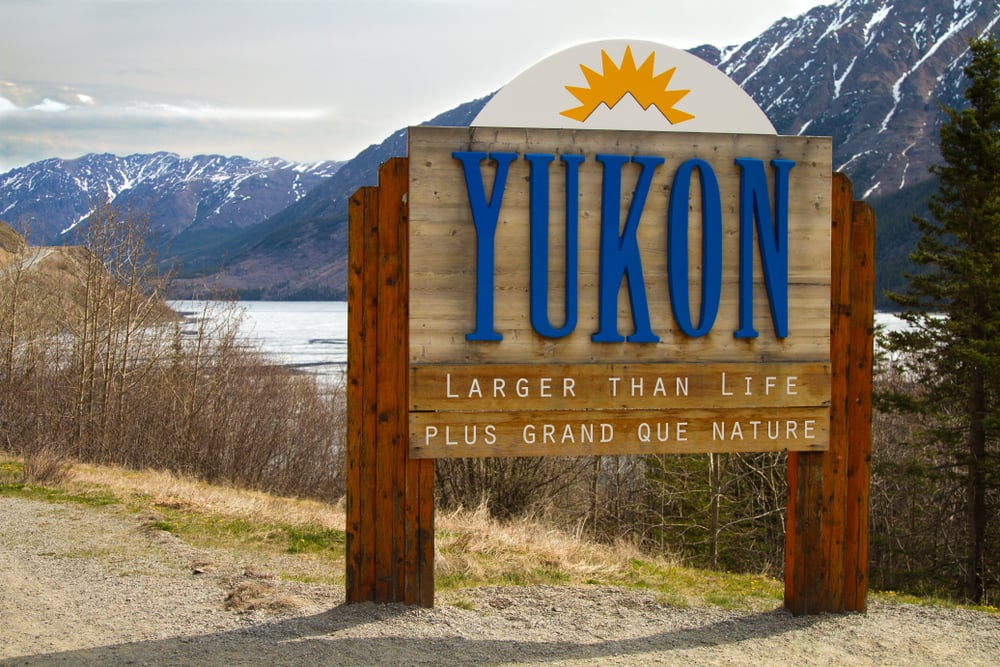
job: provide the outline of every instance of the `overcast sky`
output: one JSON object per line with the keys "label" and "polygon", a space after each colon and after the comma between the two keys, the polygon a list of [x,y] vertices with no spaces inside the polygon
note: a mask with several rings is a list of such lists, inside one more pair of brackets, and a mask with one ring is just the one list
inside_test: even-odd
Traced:
{"label": "overcast sky", "polygon": [[303,0],[0,0],[0,172],[48,157],[72,158],[91,152],[131,153],[167,150],[187,156],[206,152],[304,161],[347,159],[405,126],[420,123],[459,104],[486,95],[547,56],[575,44],[609,38],[645,39],[681,48],[708,43],[721,47],[746,42],[783,17],[794,17],[827,0]]}

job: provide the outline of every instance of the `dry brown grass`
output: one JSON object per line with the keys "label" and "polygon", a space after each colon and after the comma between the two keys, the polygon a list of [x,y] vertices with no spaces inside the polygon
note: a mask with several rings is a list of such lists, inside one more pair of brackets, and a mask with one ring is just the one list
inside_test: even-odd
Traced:
{"label": "dry brown grass", "polygon": [[57,485],[65,481],[70,476],[71,462],[60,447],[50,444],[45,444],[25,454],[23,460],[24,464],[23,473],[24,479],[29,480],[33,483],[45,485]]}
{"label": "dry brown grass", "polygon": [[138,494],[148,497],[153,504],[233,519],[240,519],[258,523],[277,523],[314,526],[334,530],[343,530],[345,523],[343,503],[332,505],[313,500],[282,497],[257,491],[211,484],[167,471],[132,471],[110,466],[78,464],[72,468],[72,480],[74,485],[102,487],[121,497]]}
{"label": "dry brown grass", "polygon": [[[636,560],[651,561],[633,544],[622,542],[611,545],[599,544],[529,517],[499,523],[484,507],[477,510],[440,513],[436,516],[436,573],[444,581],[473,585],[501,581],[512,583],[544,582],[548,583],[629,580]],[[332,504],[311,500],[282,497],[256,491],[216,485],[164,471],[131,471],[109,466],[78,464],[73,467],[71,484],[77,491],[100,487],[122,498],[141,495],[154,505],[202,514],[265,524],[287,524],[334,530],[345,530],[344,501]],[[670,558],[653,559],[653,568],[673,568],[674,562]]]}
{"label": "dry brown grass", "polygon": [[[443,576],[456,576],[471,583],[510,579],[517,584],[525,574],[539,582],[567,581],[581,583],[591,580],[623,579],[627,577],[632,561],[645,557],[636,545],[621,541],[611,545],[596,543],[533,518],[518,518],[502,523],[491,517],[485,506],[473,512],[464,510],[436,516],[437,552],[436,571]],[[664,558],[660,565],[670,566],[671,562]]]}
{"label": "dry brown grass", "polygon": [[6,254],[16,254],[22,252],[26,244],[24,238],[5,222],[0,221],[0,263],[4,260]]}
{"label": "dry brown grass", "polygon": [[283,591],[273,584],[261,581],[244,581],[238,583],[228,595],[225,600],[225,608],[233,611],[242,612],[258,610],[283,611],[293,611],[305,606],[305,602],[296,596]]}
{"label": "dry brown grass", "polygon": [[[119,498],[118,512],[124,507],[152,518],[151,527],[169,531],[212,557],[191,567],[207,572],[214,571],[217,562],[239,562],[243,575],[232,579],[230,607],[235,610],[296,608],[297,601],[283,593],[279,580],[332,584],[341,583],[345,571],[343,541],[328,533],[344,530],[345,516],[342,502],[330,504],[217,485],[168,472],[126,470],[112,466],[77,464],[72,467],[70,479],[60,485],[64,493],[51,494],[53,499]],[[629,543],[599,544],[536,519],[523,518],[502,522],[491,517],[485,507],[476,511],[440,512],[436,518],[435,584],[440,600],[465,605],[473,589],[482,586],[535,584],[606,585],[637,587],[655,591],[664,602],[680,606],[713,605],[752,609],[774,609],[781,600],[781,583],[762,575],[741,575],[684,568],[668,555],[654,556]],[[290,548],[287,526],[296,526],[295,537],[324,539],[323,545],[303,550]]]}

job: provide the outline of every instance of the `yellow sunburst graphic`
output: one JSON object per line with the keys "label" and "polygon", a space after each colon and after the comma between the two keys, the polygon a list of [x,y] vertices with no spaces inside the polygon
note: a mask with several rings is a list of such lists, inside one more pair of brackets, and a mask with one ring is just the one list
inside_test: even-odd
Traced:
{"label": "yellow sunburst graphic", "polygon": [[589,87],[566,86],[567,90],[581,102],[581,106],[561,111],[561,115],[583,122],[593,113],[602,102],[613,109],[626,94],[631,94],[645,111],[651,106],[655,106],[671,124],[676,124],[695,118],[692,114],[677,109],[673,106],[691,90],[667,90],[676,66],[654,76],[654,62],[655,52],[651,52],[641,66],[636,67],[630,46],[627,46],[620,66],[616,65],[607,52],[602,49],[602,74],[580,64]]}

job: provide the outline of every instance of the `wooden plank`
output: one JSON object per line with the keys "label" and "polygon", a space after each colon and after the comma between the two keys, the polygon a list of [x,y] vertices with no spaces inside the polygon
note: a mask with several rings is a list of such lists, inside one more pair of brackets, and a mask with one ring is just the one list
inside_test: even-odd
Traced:
{"label": "wooden plank", "polygon": [[789,510],[791,531],[786,535],[786,566],[785,599],[786,608],[794,614],[815,614],[823,611],[818,602],[821,598],[823,563],[821,520],[824,505],[822,467],[823,453],[807,452],[798,452],[793,457],[790,453],[790,465],[795,465],[795,470],[788,473],[797,484],[789,490],[794,499]]}
{"label": "wooden plank", "polygon": [[364,402],[365,438],[362,461],[361,475],[366,503],[362,508],[362,536],[367,546],[364,555],[364,575],[362,593],[366,601],[375,600],[378,572],[376,564],[378,516],[377,512],[378,436],[378,390],[377,365],[378,303],[379,299],[378,280],[378,235],[379,213],[377,187],[364,191],[366,195],[363,237],[364,269],[364,312],[363,316],[365,380]]}
{"label": "wooden plank", "polygon": [[401,291],[403,262],[399,239],[399,226],[403,220],[403,199],[406,192],[405,162],[394,157],[382,165],[379,171],[378,278],[377,379],[378,391],[378,469],[377,482],[379,497],[376,560],[377,568],[376,595],[378,601],[391,602],[403,601],[405,546],[404,532],[406,436],[406,344],[405,293]]}
{"label": "wooden plank", "polygon": [[348,467],[347,490],[348,517],[347,554],[347,602],[371,601],[374,597],[375,577],[374,547],[375,541],[375,446],[376,409],[375,384],[375,349],[374,340],[377,292],[375,266],[376,238],[373,231],[377,223],[377,194],[375,188],[361,188],[351,197],[349,213],[349,321],[348,344]]}
{"label": "wooden plank", "polygon": [[420,502],[419,467],[420,462],[407,456],[404,465],[404,504],[402,532],[403,544],[403,561],[401,571],[402,595],[400,600],[408,605],[416,604],[420,593],[420,537],[419,506]]}
{"label": "wooden plank", "polygon": [[810,614],[843,611],[845,538],[847,427],[847,385],[850,366],[850,271],[852,188],[850,181],[840,173],[833,178],[831,216],[831,287],[830,298],[831,354],[830,358],[832,374],[829,449],[823,453],[804,452],[790,457],[788,508],[789,531],[786,535],[786,606],[793,614]]}
{"label": "wooden plank", "polygon": [[398,599],[408,605],[416,604],[420,598],[420,552],[419,548],[420,532],[420,477],[419,462],[410,459],[408,455],[408,435],[401,432],[409,427],[408,364],[409,251],[408,160],[399,157],[385,166],[387,180],[392,179],[390,189],[395,202],[395,240],[399,266],[399,279],[396,287],[399,301],[398,320],[394,323],[400,330],[400,346],[388,352],[398,372],[399,401],[400,411],[394,427],[400,430],[395,437],[393,448],[402,472],[403,513],[400,520],[401,538],[401,561],[398,584]]}
{"label": "wooden plank", "polygon": [[801,544],[798,533],[801,528],[797,518],[798,496],[800,485],[798,473],[800,452],[790,451],[787,456],[786,494],[784,566],[784,604],[786,609],[793,610],[801,607],[801,601],[799,597],[801,587],[798,579],[801,575],[801,564],[796,561],[801,555],[801,550],[797,547]]}
{"label": "wooden plank", "polygon": [[408,366],[409,247],[408,161],[402,157],[384,165],[384,186],[393,198],[396,253],[399,264],[399,276],[394,293],[399,300],[398,319],[394,324],[399,328],[400,346],[386,353],[392,358],[391,362],[397,370],[399,414],[393,427],[400,430],[394,435],[393,448],[397,463],[401,467],[403,510],[400,518],[401,542],[398,546],[402,560],[397,585],[398,599],[410,605],[420,602],[421,558],[420,541],[421,513],[421,462],[409,459],[408,452],[408,409],[409,403],[407,382]]}
{"label": "wooden plank", "polygon": [[[529,269],[528,166],[523,158],[513,161],[495,235],[495,322],[504,337],[503,345],[472,344],[464,339],[474,326],[475,308],[476,236],[461,166],[451,153],[455,150],[524,152],[525,130],[485,128],[414,128],[410,129],[412,246],[411,360],[437,363],[462,358],[496,361],[530,360],[545,355],[553,362],[607,361],[639,357],[647,361],[706,355],[715,360],[797,356],[801,360],[826,360],[829,353],[829,328],[814,325],[828,306],[829,274],[830,140],[798,137],[729,137],[636,132],[623,139],[621,133],[531,130],[531,151],[586,156],[580,168],[579,317],[575,330],[564,339],[539,341],[528,320]],[[652,329],[662,339],[660,344],[593,344],[589,338],[596,328],[603,167],[594,158],[597,152],[664,157],[664,163],[657,168],[637,232]],[[719,184],[723,226],[723,290],[716,325],[708,336],[693,339],[680,333],[673,318],[667,286],[666,215],[673,178],[680,163],[696,156],[711,162]],[[739,156],[792,159],[789,231],[789,321],[796,334],[782,341],[773,336],[760,260],[754,260],[754,323],[762,335],[752,341],[733,341],[739,291],[732,285],[738,275],[739,170],[733,159]],[[550,169],[550,314],[554,322],[562,321],[564,218],[559,187],[565,171],[557,159]],[[689,284],[693,313],[700,298],[701,198],[698,183],[692,180],[688,222]],[[621,215],[625,214],[640,169],[636,163],[623,170]],[[619,299],[619,332],[630,333],[632,324],[627,295]],[[491,191],[494,166],[484,161],[482,172],[487,193]]]}
{"label": "wooden plank", "polygon": [[848,392],[847,498],[845,524],[846,539],[845,544],[844,607],[846,611],[865,611],[868,579],[868,537],[872,436],[872,407],[874,327],[874,286],[875,218],[874,211],[862,202],[854,202],[852,210],[851,323],[851,365]]}
{"label": "wooden plank", "polygon": [[411,414],[410,456],[417,458],[500,457],[517,456],[585,456],[589,455],[771,451],[790,449],[812,451],[824,449],[829,441],[827,408],[783,408],[771,414],[752,408],[717,410],[672,410],[582,411],[494,412],[490,413],[432,412]]}
{"label": "wooden plank", "polygon": [[833,380],[831,385],[830,448],[823,456],[822,480],[824,499],[822,518],[822,541],[824,553],[822,599],[819,604],[822,611],[833,612],[843,611],[845,522],[847,482],[848,416],[848,384],[851,367],[850,331],[851,323],[851,229],[853,192],[851,182],[842,174],[835,174],[833,194],[833,251],[831,339],[831,360]]}
{"label": "wooden plank", "polygon": [[669,364],[549,364],[413,365],[410,371],[410,411],[511,411],[619,409],[654,409],[668,404],[672,408],[713,408],[822,406],[829,404],[830,365],[822,362],[797,363]]}
{"label": "wooden plank", "polygon": [[419,498],[417,519],[418,523],[418,571],[419,579],[416,603],[427,608],[433,607],[434,603],[434,506],[435,462],[431,460],[419,460],[418,465],[418,476]]}
{"label": "wooden plank", "polygon": [[366,373],[365,402],[365,429],[366,437],[363,461],[366,468],[362,469],[362,479],[367,486],[365,497],[369,499],[368,507],[362,507],[363,536],[368,546],[365,554],[366,576],[364,581],[366,600],[374,600],[376,595],[376,584],[379,575],[376,559],[378,540],[378,487],[377,483],[379,450],[378,445],[378,431],[379,415],[377,370],[378,366],[377,344],[378,324],[378,226],[379,222],[378,191],[374,188],[367,192],[364,235],[365,279],[364,353]]}
{"label": "wooden plank", "polygon": [[363,257],[361,253],[361,232],[363,224],[364,203],[363,192],[359,189],[349,199],[348,254],[348,342],[347,365],[347,413],[345,490],[346,494],[345,585],[345,596],[348,603],[360,601],[360,560],[363,544],[358,540],[360,529],[360,494],[362,487],[360,472],[360,447],[362,439],[361,396],[364,377],[363,357],[358,353],[363,347],[361,319],[361,300],[363,296]]}
{"label": "wooden plank", "polygon": [[391,409],[386,405],[387,397],[394,389],[392,374],[383,351],[394,344],[395,329],[388,325],[395,307],[392,303],[392,293],[385,289],[385,283],[396,279],[391,271],[387,272],[384,247],[388,213],[381,208],[384,199],[381,172],[378,191],[379,216],[374,230],[375,242],[374,262],[371,271],[375,275],[377,295],[376,304],[376,327],[373,346],[376,354],[375,380],[376,384],[376,418],[375,457],[376,465],[374,484],[376,490],[375,509],[375,589],[374,602],[394,602],[395,597],[393,537],[395,492],[398,485],[396,477],[397,472],[392,447]]}

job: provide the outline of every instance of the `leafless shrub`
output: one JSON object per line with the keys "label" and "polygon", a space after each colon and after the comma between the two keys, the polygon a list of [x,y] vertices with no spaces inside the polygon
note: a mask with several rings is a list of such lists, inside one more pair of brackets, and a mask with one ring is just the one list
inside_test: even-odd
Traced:
{"label": "leafless shrub", "polygon": [[[870,581],[875,588],[945,596],[956,593],[954,582],[959,581],[963,566],[965,515],[963,483],[954,458],[948,455],[946,449],[923,446],[925,426],[918,415],[901,413],[882,402],[877,404],[873,414],[873,445],[870,525]],[[877,394],[903,396],[922,390],[911,379],[889,366],[884,366],[877,377]]]}
{"label": "leafless shrub", "polygon": [[260,352],[239,341],[240,312],[229,306],[200,318],[193,333],[162,302],[163,281],[154,271],[155,261],[145,246],[146,230],[142,217],[123,213],[101,200],[81,231],[84,248],[33,256],[26,245],[15,258],[5,249],[0,270],[0,442],[25,459],[25,469],[35,476],[52,478],[67,458],[139,468],[150,467],[188,473],[206,479],[286,494],[333,499],[343,493],[344,400],[341,389],[321,386],[316,378],[271,365]]}
{"label": "leafless shrub", "polygon": [[688,562],[699,566],[778,574],[781,568],[784,545],[784,511],[786,499],[786,456],[782,453],[739,454],[666,455],[643,457],[646,485],[642,516],[645,543],[662,549],[673,548]]}
{"label": "leafless shrub", "polygon": [[510,458],[486,458],[442,459],[437,461],[436,470],[439,505],[447,509],[474,508],[485,507],[493,517],[503,519],[519,516],[544,508],[556,511],[570,520],[586,509],[577,503],[581,497],[580,491],[588,466],[586,459],[555,457],[514,457]]}
{"label": "leafless shrub", "polygon": [[71,461],[62,447],[53,443],[37,442],[22,451],[23,461],[23,482],[27,484],[43,485],[56,485],[66,481],[70,474]]}

